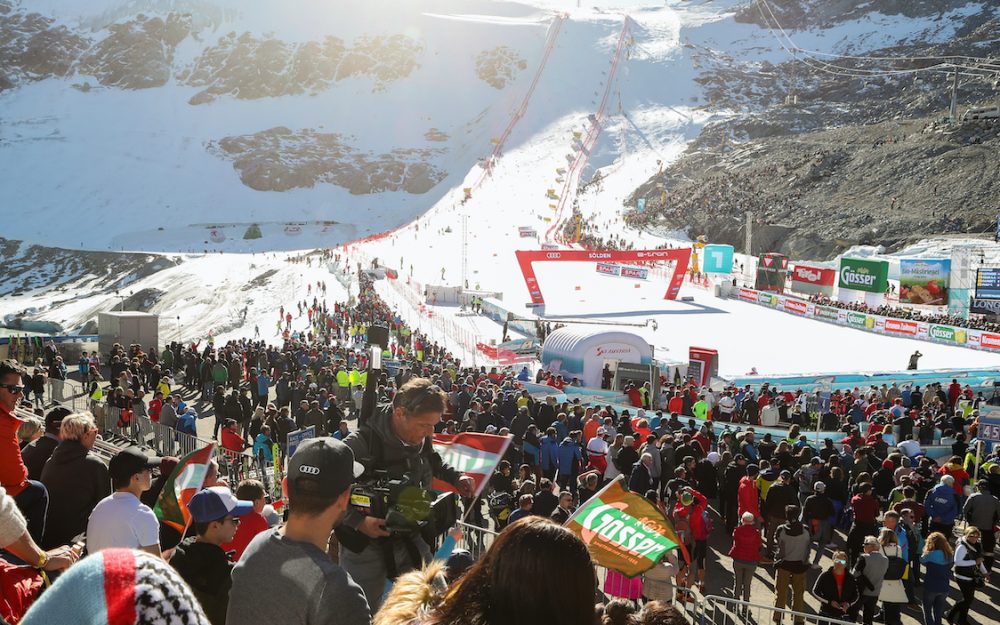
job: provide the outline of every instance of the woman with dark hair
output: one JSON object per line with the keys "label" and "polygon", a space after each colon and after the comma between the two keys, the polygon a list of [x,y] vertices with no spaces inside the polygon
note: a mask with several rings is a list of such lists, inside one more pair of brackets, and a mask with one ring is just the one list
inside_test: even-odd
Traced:
{"label": "woman with dark hair", "polygon": [[[589,598],[595,597],[597,582],[593,562],[584,542],[569,530],[546,519],[533,515],[513,523],[500,533],[484,557],[473,565],[455,584],[439,605],[430,610],[426,617],[415,622],[426,625],[588,625],[595,622],[593,603]],[[559,563],[560,574],[553,576],[553,563]]]}

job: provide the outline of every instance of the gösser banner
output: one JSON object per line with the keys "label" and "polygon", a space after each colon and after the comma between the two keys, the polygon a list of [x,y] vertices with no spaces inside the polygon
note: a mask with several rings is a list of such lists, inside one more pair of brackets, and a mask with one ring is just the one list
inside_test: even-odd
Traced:
{"label": "g\u00f6sser banner", "polygon": [[839,325],[852,327],[860,330],[958,346],[1000,353],[1000,334],[973,329],[886,317],[820,305],[795,297],[764,292],[744,287],[734,291],[734,296],[741,300],[780,310],[787,313],[813,318]]}
{"label": "g\u00f6sser banner", "polygon": [[888,263],[884,261],[876,261],[843,257],[840,262],[839,277],[839,288],[875,293],[884,293],[888,287]]}
{"label": "g\u00f6sser banner", "polygon": [[809,295],[821,294],[829,297],[833,295],[833,289],[836,282],[837,274],[836,269],[817,267],[797,263],[792,270],[792,283],[791,287],[793,291]]}
{"label": "g\u00f6sser banner", "polygon": [[900,259],[900,304],[943,306],[948,305],[948,288],[951,270],[951,259]]}

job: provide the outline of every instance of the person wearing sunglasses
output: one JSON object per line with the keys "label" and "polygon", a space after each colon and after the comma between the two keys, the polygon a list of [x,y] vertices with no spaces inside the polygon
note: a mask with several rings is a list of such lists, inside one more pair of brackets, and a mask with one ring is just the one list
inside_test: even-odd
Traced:
{"label": "person wearing sunglasses", "polygon": [[833,565],[818,576],[811,592],[821,603],[820,611],[821,615],[841,620],[855,620],[856,606],[859,606],[860,591],[854,577],[847,572],[847,554],[842,551],[838,551],[833,554]]}
{"label": "person wearing sunglasses", "polygon": [[27,375],[22,366],[14,359],[0,360],[0,484],[14,500],[27,522],[27,529],[32,539],[37,543],[42,543],[48,504],[48,492],[41,482],[28,479],[28,470],[23,460],[17,432],[22,420],[14,414],[14,410],[24,398],[25,388],[21,377]]}
{"label": "person wearing sunglasses", "polygon": [[253,512],[253,502],[238,500],[227,487],[213,486],[197,492],[188,503],[188,509],[192,517],[195,536],[187,538],[179,544],[170,560],[170,564],[190,586],[212,625],[225,625],[230,592],[232,585],[231,573],[234,566],[221,546],[232,541],[236,534],[241,517]]}

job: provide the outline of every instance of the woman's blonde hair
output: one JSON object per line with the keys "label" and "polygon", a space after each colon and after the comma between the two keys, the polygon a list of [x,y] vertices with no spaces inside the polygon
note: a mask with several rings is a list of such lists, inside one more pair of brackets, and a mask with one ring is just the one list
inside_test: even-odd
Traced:
{"label": "woman's blonde hair", "polygon": [[927,538],[924,548],[923,555],[928,555],[933,551],[938,549],[942,551],[947,559],[949,560],[953,558],[954,553],[945,535],[940,532],[932,532]]}
{"label": "woman's blonde hair", "polygon": [[68,415],[62,419],[60,429],[60,438],[63,440],[80,440],[83,436],[96,427],[96,421],[90,412],[81,412]]}
{"label": "woman's blonde hair", "polygon": [[30,441],[42,430],[44,425],[43,422],[37,419],[26,419],[19,424],[17,431],[17,436],[20,441]]}
{"label": "woman's blonde hair", "polygon": [[444,574],[445,564],[441,561],[433,561],[421,569],[414,570],[399,576],[392,587],[382,606],[373,618],[372,625],[403,625],[408,624],[422,617],[439,603],[447,587]]}

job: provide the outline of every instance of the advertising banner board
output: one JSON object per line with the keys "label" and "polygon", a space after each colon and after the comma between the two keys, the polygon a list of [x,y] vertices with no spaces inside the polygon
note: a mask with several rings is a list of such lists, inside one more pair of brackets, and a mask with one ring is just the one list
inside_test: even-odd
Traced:
{"label": "advertising banner board", "polygon": [[884,261],[850,258],[844,257],[840,259],[839,280],[839,288],[875,293],[884,293],[888,287],[888,263]]}
{"label": "advertising banner board", "polygon": [[944,306],[948,305],[948,291],[951,269],[951,259],[900,259],[900,303],[913,305]]}

